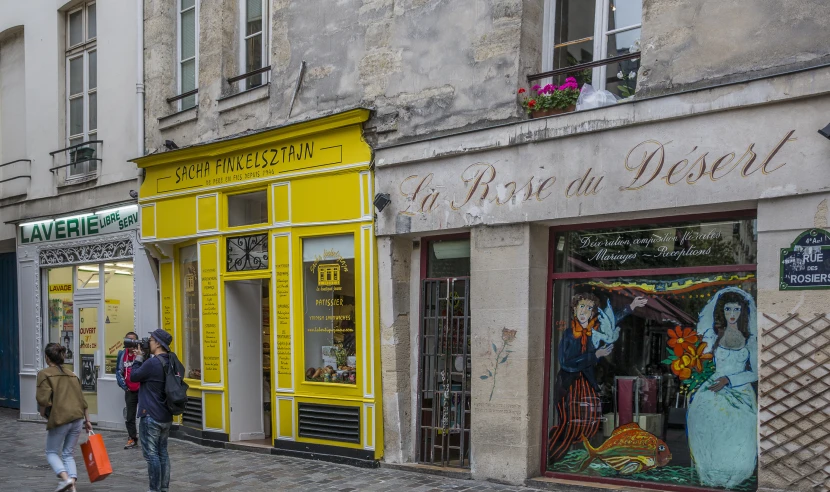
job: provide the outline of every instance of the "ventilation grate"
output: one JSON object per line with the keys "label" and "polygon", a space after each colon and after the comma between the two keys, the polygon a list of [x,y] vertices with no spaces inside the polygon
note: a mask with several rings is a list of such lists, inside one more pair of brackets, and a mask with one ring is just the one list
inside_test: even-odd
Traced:
{"label": "ventilation grate", "polygon": [[191,428],[202,429],[202,422],[203,410],[202,399],[192,397],[188,397],[187,404],[182,416],[182,424]]}
{"label": "ventilation grate", "polygon": [[302,403],[299,403],[299,436],[303,437],[353,443],[360,443],[360,408]]}

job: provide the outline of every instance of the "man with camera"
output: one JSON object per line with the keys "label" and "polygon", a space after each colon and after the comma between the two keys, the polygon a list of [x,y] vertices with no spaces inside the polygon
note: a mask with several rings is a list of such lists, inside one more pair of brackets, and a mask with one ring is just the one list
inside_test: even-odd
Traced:
{"label": "man with camera", "polygon": [[128,433],[128,441],[123,449],[130,449],[135,447],[138,441],[136,423],[139,383],[131,381],[131,375],[132,367],[135,357],[132,350],[126,348],[128,344],[133,345],[126,341],[126,340],[137,341],[138,337],[136,333],[132,332],[128,332],[125,336],[125,348],[119,351],[117,357],[116,376],[118,385],[125,391],[126,417],[126,426]]}
{"label": "man with camera", "polygon": [[[172,362],[177,370],[180,365],[174,355],[171,357],[169,345],[172,341],[172,335],[161,329],[157,329],[150,334],[149,339],[138,340],[130,344],[135,358],[132,365],[131,380],[140,383],[138,395],[138,415],[140,419],[140,441],[144,457],[148,465],[150,492],[168,492],[170,476],[170,464],[167,448],[168,438],[172,424],[173,416],[168,406],[165,385],[166,368]],[[125,349],[128,344],[125,339]]]}

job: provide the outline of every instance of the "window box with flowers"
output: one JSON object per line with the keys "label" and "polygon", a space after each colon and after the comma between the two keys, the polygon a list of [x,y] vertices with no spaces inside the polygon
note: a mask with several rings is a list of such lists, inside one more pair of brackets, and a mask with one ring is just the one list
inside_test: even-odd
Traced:
{"label": "window box with flowers", "polygon": [[518,94],[523,97],[521,104],[524,110],[533,118],[541,117],[570,112],[574,111],[576,103],[580,93],[579,86],[575,78],[569,76],[562,85],[557,87],[555,84],[548,84],[543,87],[539,85],[535,85],[531,88],[529,93],[523,88],[519,88]]}

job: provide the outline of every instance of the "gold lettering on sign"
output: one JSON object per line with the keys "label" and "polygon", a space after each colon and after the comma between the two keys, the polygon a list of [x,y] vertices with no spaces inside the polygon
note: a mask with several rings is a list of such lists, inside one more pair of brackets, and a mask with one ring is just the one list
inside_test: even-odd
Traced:
{"label": "gold lettering on sign", "polygon": [[[587,196],[596,195],[600,190],[598,187],[605,176],[600,176],[598,179],[591,175],[593,169],[589,168],[582,177],[578,178],[570,183],[566,190],[566,195],[569,199],[574,196]],[[574,189],[574,184],[577,187]]]}
{"label": "gold lettering on sign", "polygon": [[[468,192],[462,204],[456,205],[454,200],[450,203],[452,210],[458,210],[469,202],[476,193],[480,193],[478,200],[479,203],[487,198],[490,190],[489,184],[495,179],[496,173],[495,168],[490,164],[477,163],[469,166],[462,174],[462,179],[465,184],[473,183],[469,186]],[[474,168],[478,168],[471,177],[469,171]],[[483,181],[487,175],[487,181]],[[481,186],[481,191],[478,190]]]}

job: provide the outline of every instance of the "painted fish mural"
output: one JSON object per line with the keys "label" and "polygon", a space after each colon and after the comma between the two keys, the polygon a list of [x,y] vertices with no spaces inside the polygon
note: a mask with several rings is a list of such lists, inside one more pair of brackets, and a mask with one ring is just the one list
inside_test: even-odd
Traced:
{"label": "painted fish mural", "polygon": [[585,471],[596,459],[600,460],[617,471],[622,475],[628,475],[667,465],[672,457],[666,444],[655,436],[641,429],[638,424],[633,422],[618,427],[604,443],[597,448],[592,447],[585,436],[582,437],[583,444],[588,453],[578,471]]}

